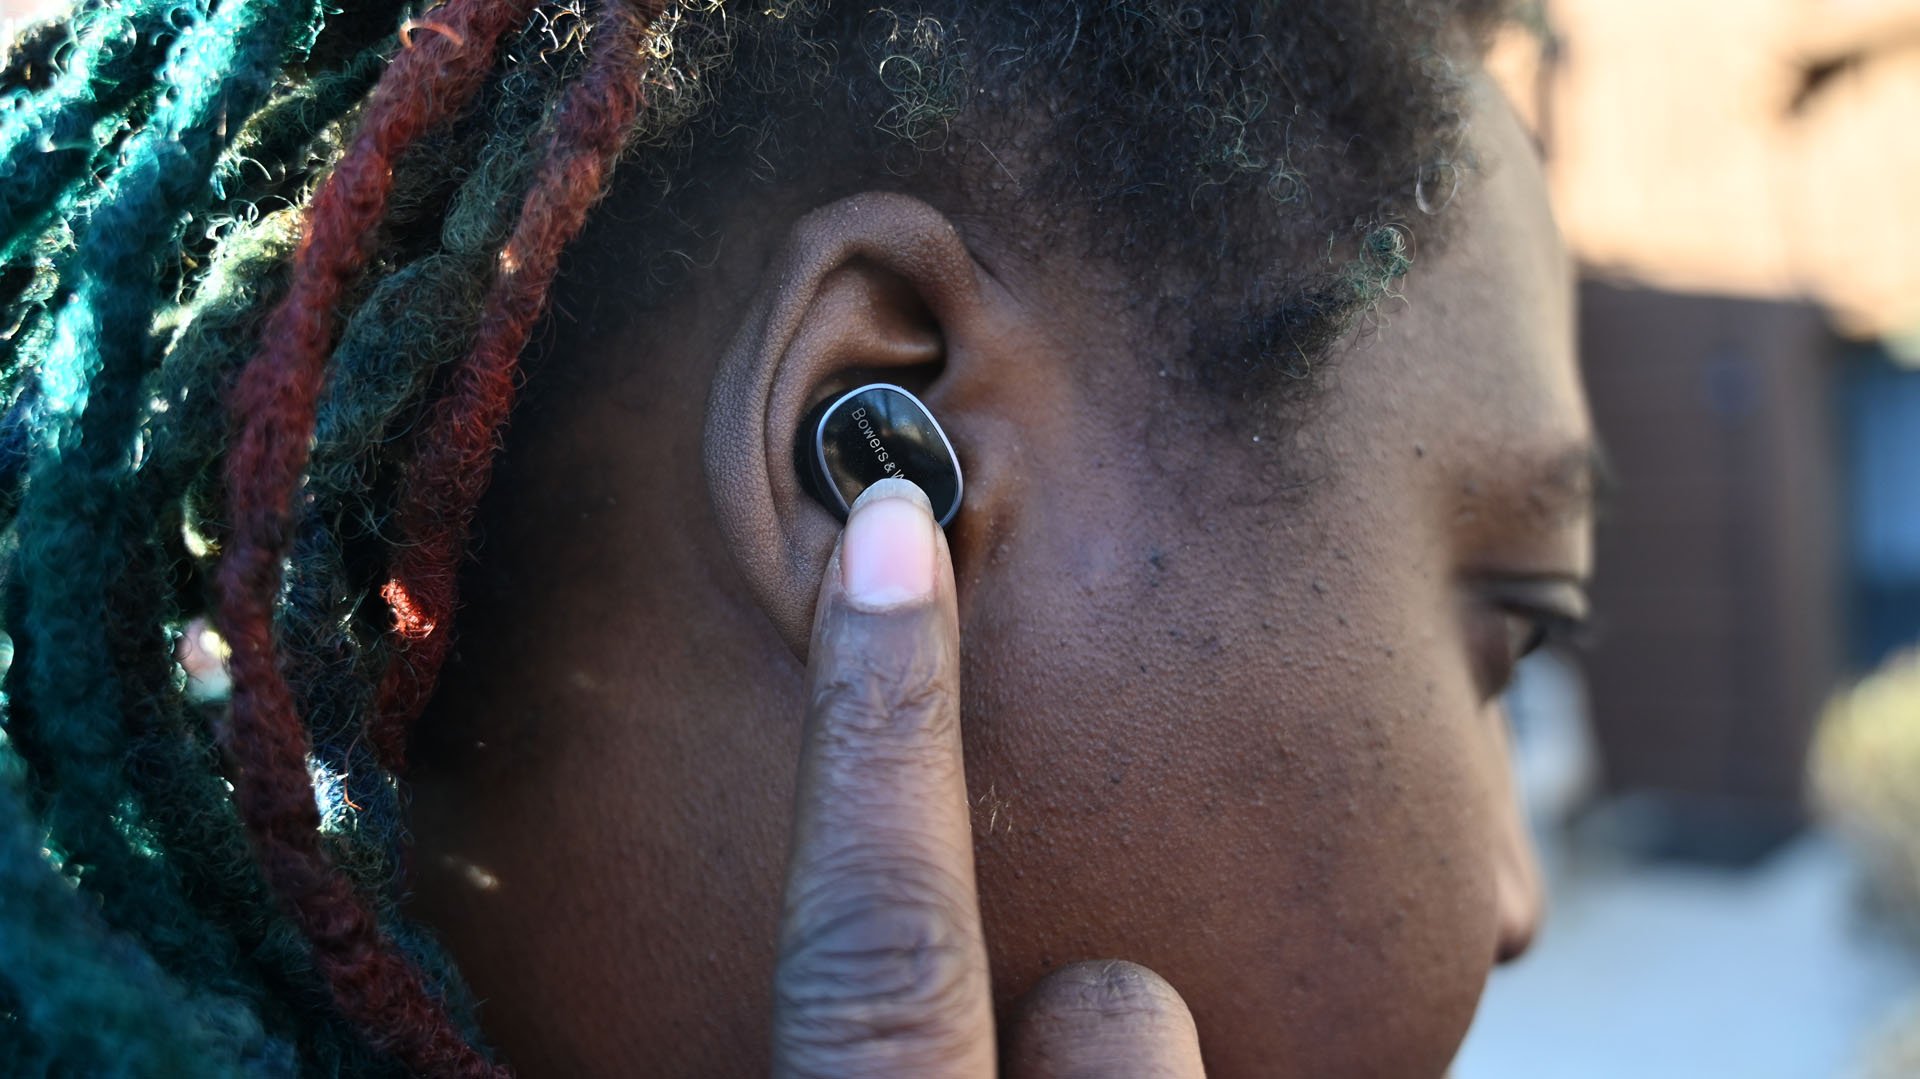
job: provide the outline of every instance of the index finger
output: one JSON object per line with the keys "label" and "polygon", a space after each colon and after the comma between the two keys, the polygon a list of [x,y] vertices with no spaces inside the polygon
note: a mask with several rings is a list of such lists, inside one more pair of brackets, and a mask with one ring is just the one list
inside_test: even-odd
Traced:
{"label": "index finger", "polygon": [[823,579],[809,659],[809,701],[796,796],[796,818],[775,981],[774,1074],[781,1076],[992,1076],[995,1055],[986,958],[979,917],[958,718],[958,627],[948,548],[920,490],[905,480],[888,479],[861,494]]}

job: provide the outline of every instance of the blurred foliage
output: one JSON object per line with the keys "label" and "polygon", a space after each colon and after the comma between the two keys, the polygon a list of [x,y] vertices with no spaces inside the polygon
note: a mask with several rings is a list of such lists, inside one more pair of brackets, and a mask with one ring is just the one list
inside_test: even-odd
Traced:
{"label": "blurred foliage", "polygon": [[[1824,815],[1862,853],[1877,899],[1916,941],[1920,941],[1920,648],[1898,656],[1829,703],[1816,735],[1811,764],[1815,796]],[[1920,1074],[1920,1004],[1911,1007],[1869,1046],[1860,1079],[1907,1079]]]}
{"label": "blurred foliage", "polygon": [[1865,1065],[1860,1074],[1860,1079],[1911,1079],[1920,1073],[1920,1008],[1914,1008],[1890,1028],[1889,1032],[1872,1045]]}
{"label": "blurred foliage", "polygon": [[1824,814],[1863,853],[1878,897],[1920,940],[1920,648],[1901,654],[1829,703],[1816,735],[1812,761],[1814,793]]}

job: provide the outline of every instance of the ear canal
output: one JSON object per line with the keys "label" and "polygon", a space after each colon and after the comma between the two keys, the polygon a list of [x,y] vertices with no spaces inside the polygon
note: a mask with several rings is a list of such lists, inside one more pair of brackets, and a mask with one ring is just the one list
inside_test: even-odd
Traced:
{"label": "ear canal", "polygon": [[928,495],[936,521],[944,528],[957,514],[965,487],[959,459],[945,433],[923,402],[908,390],[892,384],[874,382],[822,402],[803,419],[795,439],[796,467],[804,488],[843,521],[861,492],[882,478],[907,478]]}

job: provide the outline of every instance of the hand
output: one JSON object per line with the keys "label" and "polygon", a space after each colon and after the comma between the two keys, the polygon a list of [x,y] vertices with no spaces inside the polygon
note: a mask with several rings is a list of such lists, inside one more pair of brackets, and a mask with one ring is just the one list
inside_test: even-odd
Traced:
{"label": "hand", "polygon": [[[985,1079],[997,1073],[994,1020],[975,878],[959,726],[957,613],[949,551],[918,487],[897,478],[877,484],[861,496],[823,577],[813,631],[806,719],[775,985],[773,1075],[780,1077],[943,1077]],[[1178,993],[1146,968],[1117,961],[1072,965],[1045,978],[1024,1000],[1004,1058],[1009,1074],[1020,1077],[1202,1077],[1195,1025]]]}

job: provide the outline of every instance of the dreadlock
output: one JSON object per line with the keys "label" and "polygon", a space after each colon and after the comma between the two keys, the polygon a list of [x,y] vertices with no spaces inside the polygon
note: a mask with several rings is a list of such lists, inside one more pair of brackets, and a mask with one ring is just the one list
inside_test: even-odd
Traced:
{"label": "dreadlock", "polygon": [[[640,298],[658,301],[694,274],[731,208],[805,175],[812,198],[889,183],[1016,219],[1034,249],[1070,233],[1096,258],[1154,261],[1157,322],[1186,327],[1195,385],[1239,391],[1312,381],[1316,363],[1407,272],[1409,221],[1466,169],[1456,47],[1494,3],[1280,2],[1240,5],[1023,0],[896,7],[778,0],[734,11],[722,0],[445,0],[403,19],[375,0],[81,0],[65,18],[27,30],[0,68],[0,543],[7,663],[0,756],[0,1073],[19,1074],[503,1075],[478,1038],[472,1003],[432,939],[402,917],[404,775],[409,737],[449,651],[462,559],[530,345],[558,287],[592,301],[592,281],[568,282],[563,262],[638,251]],[[180,658],[208,640],[228,650],[229,692]],[[600,229],[589,210],[610,192],[623,213]]]}

